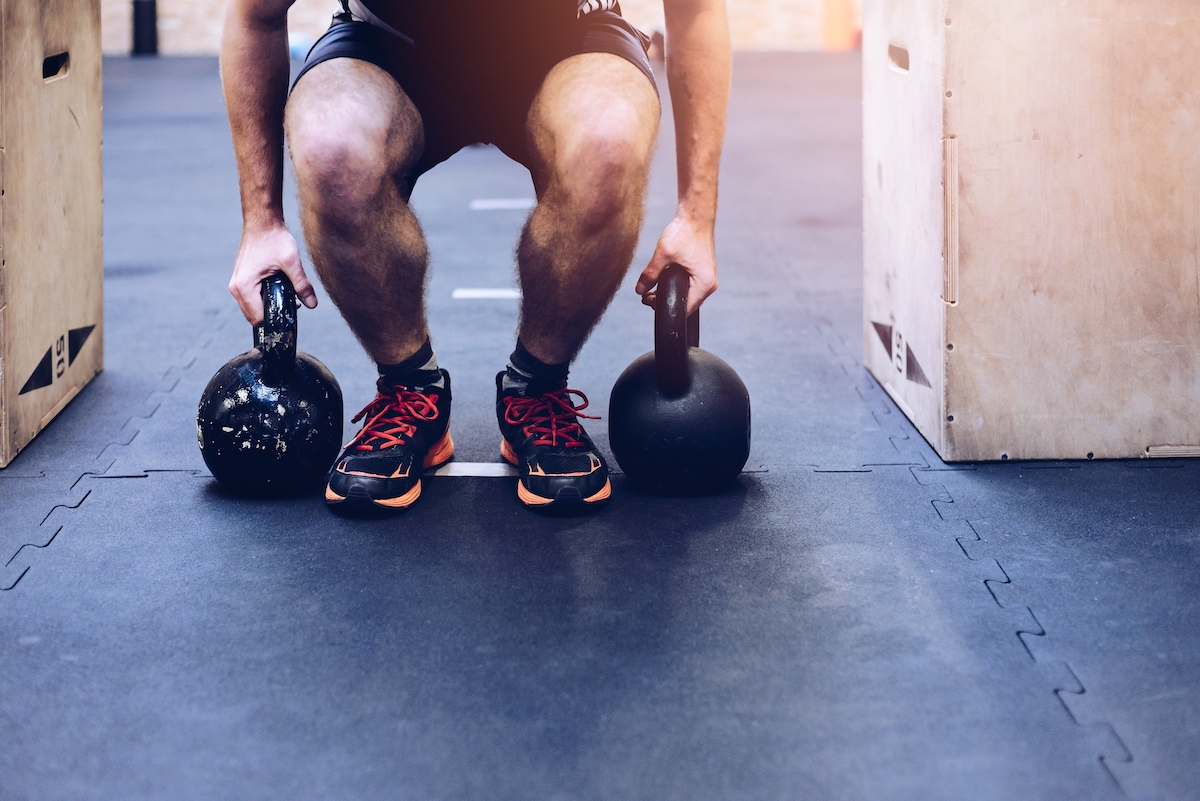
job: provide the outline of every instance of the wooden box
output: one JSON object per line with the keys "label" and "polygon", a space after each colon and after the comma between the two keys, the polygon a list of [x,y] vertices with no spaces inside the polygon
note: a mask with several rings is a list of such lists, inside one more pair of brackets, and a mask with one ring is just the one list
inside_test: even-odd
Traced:
{"label": "wooden box", "polygon": [[0,468],[6,465],[103,367],[103,303],[100,8],[99,0],[0,0],[0,413]]}
{"label": "wooden box", "polygon": [[1200,455],[1200,19],[1197,0],[868,0],[864,4],[864,340],[867,367],[946,461]]}

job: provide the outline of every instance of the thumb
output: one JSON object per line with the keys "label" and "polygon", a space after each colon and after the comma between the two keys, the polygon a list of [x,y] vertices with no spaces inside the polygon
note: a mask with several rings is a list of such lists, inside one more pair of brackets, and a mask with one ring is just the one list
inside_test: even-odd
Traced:
{"label": "thumb", "polygon": [[663,270],[671,261],[657,248],[650,261],[639,276],[635,289],[638,294],[645,296],[658,282]]}

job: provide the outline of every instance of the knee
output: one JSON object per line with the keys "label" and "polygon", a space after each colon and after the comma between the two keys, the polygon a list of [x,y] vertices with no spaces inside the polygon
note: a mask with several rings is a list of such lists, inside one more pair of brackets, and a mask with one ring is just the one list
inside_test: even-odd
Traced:
{"label": "knee", "polygon": [[318,200],[337,198],[338,202],[355,204],[366,200],[365,196],[383,179],[384,143],[367,128],[328,120],[314,120],[310,117],[300,117],[288,127],[289,151],[302,193]]}
{"label": "knee", "polygon": [[289,150],[303,202],[331,223],[351,225],[373,205],[372,200],[394,180],[394,172],[400,169],[389,151],[395,149],[386,127],[348,115],[339,118],[336,114],[299,114],[289,115],[287,130]]}
{"label": "knee", "polygon": [[640,208],[647,178],[653,141],[636,117],[615,111],[611,114],[570,135],[561,143],[553,166],[554,182],[567,196],[569,202],[589,224],[605,225]]}

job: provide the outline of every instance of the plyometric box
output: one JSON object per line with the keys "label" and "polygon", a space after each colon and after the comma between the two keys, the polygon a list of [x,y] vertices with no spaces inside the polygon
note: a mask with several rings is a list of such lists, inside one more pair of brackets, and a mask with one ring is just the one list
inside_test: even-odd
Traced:
{"label": "plyometric box", "polygon": [[0,0],[0,263],[0,468],[6,465],[101,370],[103,362],[103,305],[100,0]]}
{"label": "plyometric box", "polygon": [[864,330],[866,365],[946,461],[1200,455],[1200,2],[1193,0],[866,0],[864,6]]}

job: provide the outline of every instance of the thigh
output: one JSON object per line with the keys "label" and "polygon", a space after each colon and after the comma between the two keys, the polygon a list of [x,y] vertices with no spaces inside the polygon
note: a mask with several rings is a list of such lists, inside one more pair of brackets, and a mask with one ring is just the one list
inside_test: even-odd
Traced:
{"label": "thigh", "polygon": [[286,107],[285,126],[289,149],[298,171],[302,171],[301,162],[311,162],[318,167],[331,162],[350,175],[361,177],[375,173],[400,178],[407,176],[424,153],[424,133],[421,115],[414,104],[389,73],[374,64],[354,58],[334,58],[312,65],[294,86]]}
{"label": "thigh", "polygon": [[[507,155],[538,173],[545,161],[549,133],[571,128],[603,130],[584,123],[589,118],[587,95],[599,101],[591,106],[612,110],[628,123],[630,115],[636,119],[635,127],[650,131],[652,141],[659,113],[656,82],[645,50],[650,40],[613,11],[591,12],[566,24],[539,31],[537,39],[512,47],[513,55],[478,81],[484,93],[474,105],[482,141],[494,143]],[[627,108],[626,101],[635,103],[636,109]]]}
{"label": "thigh", "polygon": [[656,140],[661,109],[656,88],[641,69],[627,58],[608,52],[589,52],[575,55],[557,63],[545,78],[528,112],[526,134],[530,168],[539,191],[554,175],[582,162],[604,172],[609,165],[645,171]]}
{"label": "thigh", "polygon": [[370,115],[369,123],[387,122],[391,130],[413,145],[408,149],[416,155],[405,164],[409,187],[423,173],[455,152],[465,144],[447,112],[446,76],[432,66],[411,44],[371,24],[335,19],[335,23],[313,47],[293,84],[289,106],[289,117],[293,106],[306,110],[320,106],[333,110],[321,115],[339,128],[351,128],[365,115]]}

